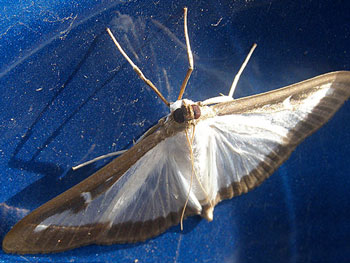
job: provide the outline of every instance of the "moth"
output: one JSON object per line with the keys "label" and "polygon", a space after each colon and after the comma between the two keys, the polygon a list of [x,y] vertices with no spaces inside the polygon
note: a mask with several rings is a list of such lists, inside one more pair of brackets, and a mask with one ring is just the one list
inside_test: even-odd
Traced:
{"label": "moth", "polygon": [[189,65],[178,99],[173,103],[169,103],[126,54],[108,28],[107,30],[120,51],[136,72],[157,94],[170,109],[170,113],[151,128],[128,150],[98,171],[80,183],[33,211],[14,226],[5,237],[3,243],[3,250],[8,253],[46,253],[63,251],[90,244],[105,244],[139,242],[159,235],[171,226],[181,223],[188,216],[199,215],[209,221],[213,220],[213,211],[216,204],[223,200],[246,193],[258,186],[267,178],[287,159],[298,144],[328,121],[350,95],[350,71],[342,71],[325,74],[299,83],[269,92],[239,99],[232,99],[233,92],[239,77],[253,50],[254,46],[236,77],[228,95],[211,98],[202,102],[196,102],[181,98],[193,69],[193,59],[187,29],[187,8],[184,10],[184,27]]}

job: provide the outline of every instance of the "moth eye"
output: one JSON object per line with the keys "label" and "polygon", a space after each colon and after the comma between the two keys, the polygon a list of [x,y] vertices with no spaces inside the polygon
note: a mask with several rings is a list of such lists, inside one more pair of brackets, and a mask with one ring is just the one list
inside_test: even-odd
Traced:
{"label": "moth eye", "polygon": [[173,116],[174,120],[178,123],[183,123],[185,120],[184,116],[184,112],[182,108],[179,108],[174,111]]}
{"label": "moth eye", "polygon": [[194,118],[197,119],[201,116],[201,114],[200,107],[197,105],[191,105],[194,113]]}

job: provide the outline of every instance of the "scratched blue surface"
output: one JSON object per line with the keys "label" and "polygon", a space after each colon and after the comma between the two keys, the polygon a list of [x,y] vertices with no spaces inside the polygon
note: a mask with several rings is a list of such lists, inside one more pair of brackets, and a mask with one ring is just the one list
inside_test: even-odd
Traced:
{"label": "scratched blue surface", "polygon": [[[252,44],[256,42],[258,47],[242,77],[235,96],[239,97],[274,89],[330,71],[350,69],[350,55],[349,4],[344,1],[173,1],[30,1],[24,2],[2,1],[0,11],[0,109],[0,234],[1,240],[13,225],[29,212],[85,178],[106,162],[101,162],[73,172],[71,167],[99,155],[129,147],[141,134],[167,112],[167,108],[137,77],[118,52],[104,29],[110,26],[128,53],[169,100],[174,101],[187,68],[183,31],[182,7],[189,6],[188,26],[196,67],[184,96],[198,101],[228,91],[233,77]],[[284,165],[260,187],[246,195],[223,202],[215,208],[214,221],[209,223],[196,217],[185,220],[183,232],[176,225],[160,236],[143,243],[128,245],[90,246],[52,255],[17,256],[0,253],[0,262],[216,262],[347,262],[350,257],[350,190],[350,157],[350,102],[347,102],[328,124],[301,144]]]}

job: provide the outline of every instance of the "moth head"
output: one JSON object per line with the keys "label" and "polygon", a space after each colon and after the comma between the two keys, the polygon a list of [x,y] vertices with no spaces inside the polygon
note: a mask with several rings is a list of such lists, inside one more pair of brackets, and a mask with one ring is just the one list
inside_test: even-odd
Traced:
{"label": "moth head", "polygon": [[171,105],[171,110],[173,118],[177,123],[182,123],[197,119],[201,116],[201,111],[199,106],[192,101],[184,99],[184,100],[177,101]]}

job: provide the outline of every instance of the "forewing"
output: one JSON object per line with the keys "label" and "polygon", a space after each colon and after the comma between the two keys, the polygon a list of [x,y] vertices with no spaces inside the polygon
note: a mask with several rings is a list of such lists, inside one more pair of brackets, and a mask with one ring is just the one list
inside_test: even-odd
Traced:
{"label": "forewing", "polygon": [[[104,168],[88,179],[93,182],[83,182],[42,206],[22,220],[9,233],[4,240],[3,248],[6,252],[29,253],[38,253],[57,252],[92,243],[103,244],[131,242],[141,241],[159,234],[172,225],[179,223],[181,215],[189,189],[189,180],[192,170],[189,152],[184,131],[160,141],[157,145],[148,151],[128,169],[122,175],[118,180],[108,174],[114,174],[121,162],[112,164]],[[193,194],[189,198],[186,210],[186,215],[200,213],[201,207]],[[144,144],[139,150],[144,150]],[[128,158],[134,158],[130,154]],[[137,150],[132,153],[136,154]]]}
{"label": "forewing", "polygon": [[328,74],[284,88],[275,91],[214,106],[213,109],[217,111],[218,116],[204,120],[197,125],[194,148],[197,158],[197,169],[201,175],[203,183],[207,185],[208,191],[216,203],[221,200],[245,193],[257,186],[277,169],[281,163],[287,159],[290,154],[301,141],[324,124],[337,110],[350,95],[350,72],[337,72]]}

